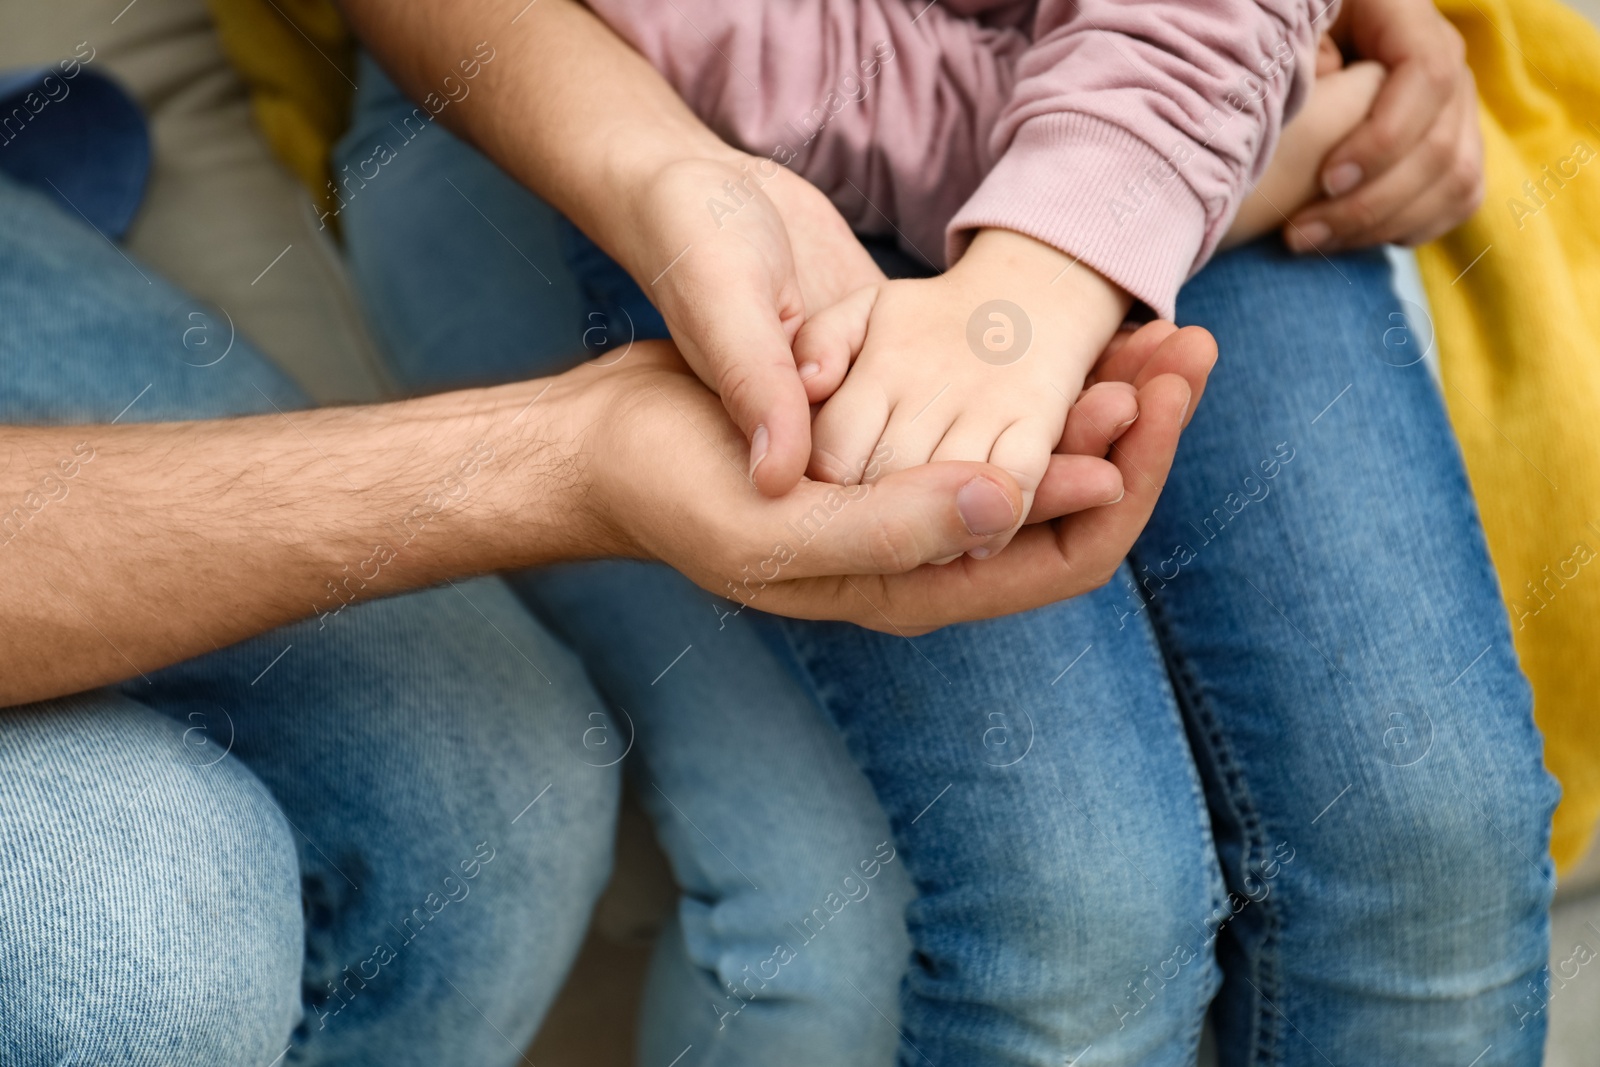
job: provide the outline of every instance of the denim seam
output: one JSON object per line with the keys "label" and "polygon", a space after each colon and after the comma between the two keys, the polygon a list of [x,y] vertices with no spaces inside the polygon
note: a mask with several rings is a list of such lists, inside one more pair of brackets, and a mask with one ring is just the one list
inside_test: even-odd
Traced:
{"label": "denim seam", "polygon": [[[1260,812],[1249,793],[1242,768],[1233,755],[1189,661],[1177,651],[1171,623],[1157,597],[1148,598],[1152,628],[1156,632],[1180,706],[1186,707],[1204,736],[1209,756],[1217,769],[1219,782],[1239,821],[1247,843],[1246,870],[1250,858],[1268,854]],[[1246,954],[1250,976],[1258,1001],[1247,1066],[1279,1062],[1282,1030],[1275,1008],[1279,990],[1277,956],[1281,939],[1281,918],[1278,907],[1268,907],[1265,896],[1258,906],[1262,908],[1264,929],[1258,953]]]}

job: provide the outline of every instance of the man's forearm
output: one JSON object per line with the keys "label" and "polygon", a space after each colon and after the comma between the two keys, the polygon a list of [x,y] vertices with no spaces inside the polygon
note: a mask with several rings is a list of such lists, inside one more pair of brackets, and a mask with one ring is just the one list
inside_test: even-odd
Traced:
{"label": "man's forearm", "polygon": [[[652,271],[651,264],[633,263],[630,239],[639,227],[634,215],[653,176],[670,164],[692,158],[741,158],[699,121],[657,72],[588,10],[572,0],[453,0],[396,4],[383,0],[340,0],[349,19],[365,43],[400,86],[416,99],[448,98],[451,86],[460,86],[463,60],[476,72],[467,95],[440,110],[439,118],[555,207],[637,275]],[[482,44],[494,49],[491,63],[473,64]]]}
{"label": "man's forearm", "polygon": [[570,497],[581,473],[569,432],[550,429],[550,408],[532,403],[548,381],[380,406],[293,412],[230,420],[143,425],[0,428],[0,575],[0,706],[40,699],[140,675],[299,618],[320,614],[328,625],[350,603],[475,573],[542,562],[594,549],[596,531],[585,530]]}

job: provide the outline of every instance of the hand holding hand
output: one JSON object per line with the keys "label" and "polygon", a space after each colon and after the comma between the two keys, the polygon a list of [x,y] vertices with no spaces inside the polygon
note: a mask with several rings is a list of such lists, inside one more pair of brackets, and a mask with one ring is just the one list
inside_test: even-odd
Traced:
{"label": "hand holding hand", "polygon": [[834,303],[853,290],[882,281],[883,275],[823,193],[775,162],[728,150],[719,155],[677,161],[665,167],[640,191],[630,246],[620,251],[625,264],[661,312],[685,360],[706,385],[718,394],[750,447],[750,479],[765,493],[776,496],[792,489],[806,468],[812,445],[807,390],[790,347],[806,316]]}
{"label": "hand holding hand", "polygon": [[1321,183],[1328,198],[1295,214],[1287,236],[1293,250],[1326,252],[1387,242],[1415,245],[1428,242],[1455,227],[1476,211],[1484,196],[1483,151],[1475,86],[1460,35],[1429,0],[1347,0],[1331,35],[1350,53],[1382,64],[1388,73],[1369,116],[1329,154],[1321,168]]}
{"label": "hand holding hand", "polygon": [[[930,462],[953,460],[988,462],[1009,472],[1023,488],[1024,511],[1029,510],[1087,373],[1124,317],[1131,299],[1103,278],[1056,250],[1015,232],[991,230],[978,234],[966,256],[948,272],[935,278],[888,282],[863,289],[810,319],[800,331],[793,350],[801,367],[817,367],[806,383],[812,401],[826,401],[815,420],[810,475],[815,478],[849,485]],[[1005,547],[1014,528],[972,550],[981,559]]]}
{"label": "hand holding hand", "polygon": [[1024,514],[1021,490],[1006,472],[984,463],[933,463],[883,475],[871,485],[846,486],[803,480],[792,493],[775,499],[757,493],[746,478],[741,433],[666,343],[641,343],[627,361],[607,367],[588,365],[560,377],[541,405],[561,422],[551,436],[573,442],[572,537],[575,555],[613,554],[661,559],[711,591],[770,612],[804,618],[842,619],[878,630],[916,633],[954,622],[1025,610],[1091,590],[1107,582],[1147,521],[1173,459],[1179,432],[1215,358],[1215,345],[1204,331],[1153,323],[1123,342],[1101,368],[1102,382],[1084,404],[1110,414],[1126,404],[1127,386],[1136,389],[1139,418],[1114,442],[1069,419],[1068,436],[1087,451],[1109,448],[1117,480],[1127,491],[1115,504],[1095,508],[1083,495],[1080,473],[1107,466],[1090,455],[1057,456],[1041,481],[1028,525],[1001,558],[932,567],[928,562],[968,551],[1015,527]]}

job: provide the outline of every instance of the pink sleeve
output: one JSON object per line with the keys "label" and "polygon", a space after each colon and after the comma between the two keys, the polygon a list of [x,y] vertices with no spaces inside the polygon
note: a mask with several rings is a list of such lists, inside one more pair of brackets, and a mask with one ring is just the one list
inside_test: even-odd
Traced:
{"label": "pink sleeve", "polygon": [[1021,231],[1082,259],[1164,315],[1172,315],[1177,288],[1209,257],[1310,81],[1318,26],[1333,18],[1338,0],[1044,0],[1035,6],[1019,0],[588,0],[591,7],[654,65],[702,118],[733,145],[792,167],[826,193],[857,232],[897,235],[903,247],[940,267],[960,256],[974,229],[989,226]]}
{"label": "pink sleeve", "polygon": [[732,145],[791,167],[826,193],[857,232],[899,236],[901,244],[936,267],[944,264],[945,226],[995,161],[985,148],[1011,87],[1011,70],[1029,44],[1019,17],[986,24],[946,9],[996,6],[996,0],[919,0],[588,0],[589,6],[652,63],[701,118]]}
{"label": "pink sleeve", "polygon": [[949,224],[946,253],[953,262],[978,227],[1000,227],[1028,234],[1078,257],[1166,316],[1172,315],[1178,287],[1210,256],[1275,146],[1282,123],[1303,101],[1313,75],[1316,37],[1338,5],[1310,0],[1042,0],[1037,11],[1033,44],[1018,62],[1013,88],[987,146],[998,161]]}

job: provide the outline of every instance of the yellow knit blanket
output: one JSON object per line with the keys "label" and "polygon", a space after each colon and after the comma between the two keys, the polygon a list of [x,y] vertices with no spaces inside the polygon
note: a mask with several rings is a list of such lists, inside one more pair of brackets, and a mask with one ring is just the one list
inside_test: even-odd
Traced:
{"label": "yellow knit blanket", "polygon": [[1445,238],[1418,251],[1436,328],[1445,392],[1507,602],[1517,651],[1533,685],[1536,719],[1546,736],[1546,762],[1565,790],[1554,824],[1553,852],[1564,870],[1584,855],[1600,812],[1600,533],[1600,127],[1600,33],[1582,17],[1554,0],[1440,0],[1441,8],[1464,35],[1481,100],[1487,159],[1487,198],[1477,216]]}
{"label": "yellow knit blanket", "polygon": [[[1557,0],[1438,0],[1465,37],[1483,105],[1489,195],[1480,213],[1448,237],[1418,252],[1433,313],[1447,397],[1508,605],[1518,653],[1534,688],[1536,717],[1547,738],[1546,761],[1565,789],[1554,827],[1554,855],[1564,869],[1585,853],[1600,811],[1600,718],[1591,711],[1600,697],[1600,346],[1600,33]],[[350,96],[350,41],[331,0],[211,0],[224,44],[250,87],[256,116],[279,156],[318,197],[326,195],[328,149],[343,128]]]}

